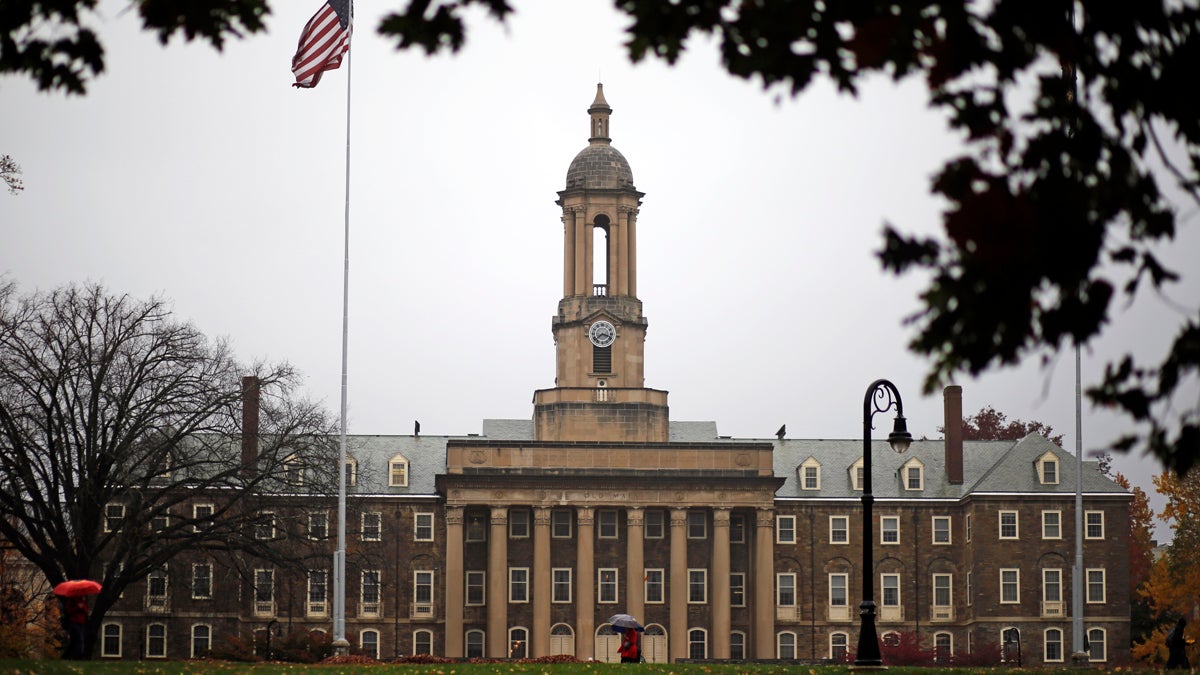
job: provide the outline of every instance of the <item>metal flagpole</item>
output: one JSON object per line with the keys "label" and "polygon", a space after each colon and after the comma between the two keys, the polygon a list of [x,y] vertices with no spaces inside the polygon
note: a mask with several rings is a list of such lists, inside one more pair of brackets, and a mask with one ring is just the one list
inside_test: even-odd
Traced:
{"label": "metal flagpole", "polygon": [[1085,645],[1083,625],[1083,535],[1084,522],[1082,498],[1083,457],[1081,407],[1080,347],[1076,343],[1075,350],[1076,392],[1076,453],[1077,457],[1075,499],[1075,555],[1072,591],[1072,631],[1075,659],[1082,659],[1085,652]]}
{"label": "metal flagpole", "polygon": [[351,2],[347,50],[346,145],[345,178],[343,303],[342,330],[340,425],[338,480],[337,548],[334,554],[333,646],[338,653],[345,653],[350,645],[345,636],[345,587],[347,456],[348,307],[350,220],[350,143],[351,75],[352,58],[350,54],[349,44],[352,40],[353,26],[353,2]]}

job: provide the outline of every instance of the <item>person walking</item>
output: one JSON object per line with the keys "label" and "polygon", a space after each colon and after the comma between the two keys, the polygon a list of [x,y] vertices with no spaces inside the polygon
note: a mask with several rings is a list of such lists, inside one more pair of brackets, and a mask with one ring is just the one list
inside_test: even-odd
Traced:
{"label": "person walking", "polygon": [[1190,665],[1186,651],[1187,646],[1190,641],[1185,636],[1187,621],[1185,617],[1180,617],[1176,625],[1168,634],[1166,638],[1166,644],[1168,651],[1167,669],[1189,669]]}
{"label": "person walking", "polygon": [[64,598],[62,610],[62,623],[68,634],[68,640],[64,652],[64,659],[81,660],[85,658],[85,628],[89,609],[86,597],[82,596]]}
{"label": "person walking", "polygon": [[620,655],[622,663],[638,663],[640,654],[639,645],[639,638],[638,631],[634,628],[629,628],[624,631],[623,639],[618,651]]}

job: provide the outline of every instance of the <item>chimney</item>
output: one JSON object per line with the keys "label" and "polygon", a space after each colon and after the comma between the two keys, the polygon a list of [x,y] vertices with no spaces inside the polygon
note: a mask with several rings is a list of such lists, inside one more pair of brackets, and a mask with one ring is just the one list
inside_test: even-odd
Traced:
{"label": "chimney", "polygon": [[944,436],[945,468],[949,484],[960,484],[964,482],[963,469],[962,386],[951,385],[944,388]]}
{"label": "chimney", "polygon": [[242,419],[241,452],[242,473],[246,476],[252,476],[255,472],[258,456],[258,445],[260,398],[260,379],[254,376],[247,376],[242,378]]}

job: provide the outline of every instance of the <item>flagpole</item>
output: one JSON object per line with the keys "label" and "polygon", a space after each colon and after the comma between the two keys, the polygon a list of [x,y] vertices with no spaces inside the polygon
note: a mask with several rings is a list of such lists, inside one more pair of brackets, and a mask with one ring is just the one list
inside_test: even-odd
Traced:
{"label": "flagpole", "polygon": [[349,644],[345,636],[345,566],[346,544],[347,438],[348,366],[348,294],[350,261],[349,257],[350,231],[350,155],[351,71],[352,60],[349,51],[349,43],[352,39],[353,15],[353,3],[350,3],[350,32],[346,54],[347,87],[346,92],[346,147],[345,170],[344,241],[343,302],[342,329],[340,425],[339,459],[338,524],[337,549],[334,555],[333,641],[332,645],[337,653],[345,654],[348,650]]}

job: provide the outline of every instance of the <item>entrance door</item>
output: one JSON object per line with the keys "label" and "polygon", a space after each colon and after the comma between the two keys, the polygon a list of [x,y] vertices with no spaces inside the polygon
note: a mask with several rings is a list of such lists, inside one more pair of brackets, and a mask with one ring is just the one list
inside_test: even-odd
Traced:
{"label": "entrance door", "polygon": [[620,663],[620,658],[619,649],[621,641],[621,634],[615,630],[610,624],[604,624],[596,631],[595,642],[594,659],[599,662]]}
{"label": "entrance door", "polygon": [[573,630],[566,624],[559,624],[553,626],[551,630],[550,647],[550,656],[563,655],[575,656],[575,643]]}
{"label": "entrance door", "polygon": [[642,636],[641,649],[646,662],[661,663],[669,662],[668,649],[668,639],[664,627],[658,624],[652,624],[647,626]]}

